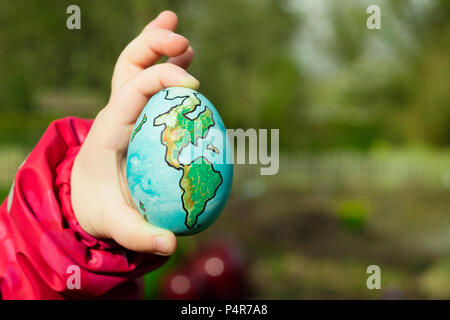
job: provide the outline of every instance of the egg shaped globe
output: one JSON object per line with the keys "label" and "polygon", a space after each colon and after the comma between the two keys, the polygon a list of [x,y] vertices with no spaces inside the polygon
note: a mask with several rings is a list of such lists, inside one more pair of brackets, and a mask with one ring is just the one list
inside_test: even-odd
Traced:
{"label": "egg shaped globe", "polygon": [[131,134],[127,156],[126,173],[129,192],[137,209],[150,224],[169,230],[178,235],[187,235],[199,232],[210,226],[220,215],[228,199],[232,184],[233,175],[232,152],[223,121],[213,104],[202,94],[192,89],[180,87],[171,87],[162,90],[152,96],[138,118]]}

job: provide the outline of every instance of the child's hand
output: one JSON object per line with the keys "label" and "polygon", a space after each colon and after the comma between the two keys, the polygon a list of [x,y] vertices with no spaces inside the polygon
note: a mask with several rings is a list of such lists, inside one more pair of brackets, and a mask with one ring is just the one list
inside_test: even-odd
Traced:
{"label": "child's hand", "polygon": [[[100,238],[111,238],[121,245],[131,250],[166,255],[173,253],[176,247],[176,239],[173,233],[153,226],[146,222],[139,212],[135,209],[130,197],[126,181],[125,163],[128,144],[132,129],[141,111],[151,96],[158,91],[168,86],[181,86],[197,89],[200,83],[184,70],[193,59],[193,51],[187,39],[174,33],[177,23],[177,17],[173,12],[165,11],[145,27],[141,34],[126,47],[118,59],[112,79],[112,90],[110,99],[106,107],[99,112],[86,139],[75,160],[71,175],[71,199],[74,212],[82,228],[91,235]],[[171,57],[168,63],[153,65],[162,55]]]}

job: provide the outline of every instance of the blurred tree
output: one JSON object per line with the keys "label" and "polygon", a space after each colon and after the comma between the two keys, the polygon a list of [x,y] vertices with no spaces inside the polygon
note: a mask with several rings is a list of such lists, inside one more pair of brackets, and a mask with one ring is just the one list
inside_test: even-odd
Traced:
{"label": "blurred tree", "polygon": [[[310,73],[304,76],[310,79],[306,93],[307,106],[305,113],[309,142],[308,147],[313,149],[346,148],[368,149],[380,141],[395,145],[430,145],[436,147],[450,146],[450,111],[448,107],[450,99],[450,58],[450,35],[449,2],[444,0],[429,2],[422,2],[409,0],[389,1],[376,0],[372,1],[350,1],[344,3],[324,0],[327,20],[331,27],[329,33],[324,37],[313,38],[317,52],[328,52],[326,63],[333,65],[324,75],[312,78]],[[367,18],[366,7],[370,4],[380,4],[382,15],[382,30],[369,30],[364,26]],[[320,23],[325,26],[326,21]]]}
{"label": "blurred tree", "polygon": [[[37,94],[55,89],[70,91],[86,88],[99,94],[106,104],[114,64],[121,51],[156,14],[165,9],[173,9],[180,17],[179,31],[190,39],[197,54],[190,71],[201,81],[201,89],[218,108],[227,126],[231,128],[280,128],[281,148],[288,150],[305,149],[310,151],[337,148],[367,149],[381,141],[391,144],[428,144],[439,148],[450,144],[450,94],[449,55],[450,35],[449,2],[444,0],[430,2],[373,0],[369,3],[379,4],[382,11],[382,29],[374,31],[365,27],[367,1],[348,1],[344,3],[327,0],[322,1],[322,6],[310,6],[302,12],[292,10],[292,4],[299,0],[219,0],[199,1],[165,0],[95,1],[81,0],[74,2],[81,7],[81,30],[71,31],[66,28],[66,8],[75,1],[30,0],[26,2],[9,0],[0,2],[0,97],[0,113],[34,112]],[[301,33],[306,20],[316,19],[313,10],[324,12],[323,18],[311,31],[329,25],[326,37],[308,36],[315,44],[313,54],[318,57],[312,64],[332,66],[319,76],[313,73],[293,47],[294,42],[308,42],[307,35]],[[17,127],[23,131],[23,116],[17,115]],[[103,104],[92,110],[90,116],[94,116]]]}
{"label": "blurred tree", "polygon": [[410,38],[413,38],[417,49],[413,51],[402,50],[403,59],[407,60],[409,65],[403,72],[404,77],[400,79],[402,87],[406,89],[404,104],[408,109],[398,116],[400,125],[399,131],[403,130],[406,136],[405,140],[411,143],[430,144],[440,147],[450,145],[450,43],[450,2],[443,0],[439,0],[425,5],[420,8],[408,6],[406,1],[392,3],[392,7],[404,23]]}
{"label": "blurred tree", "polygon": [[[180,17],[179,32],[184,34],[191,40],[196,52],[196,58],[191,71],[202,83],[201,89],[217,106],[228,127],[282,128],[293,135],[299,120],[294,117],[299,104],[299,70],[290,51],[290,39],[296,30],[297,22],[293,15],[288,13],[284,1],[275,0],[185,1],[172,0],[92,1],[81,0],[75,3],[81,7],[81,30],[75,31],[66,29],[66,9],[73,1],[32,0],[25,2],[4,1],[0,3],[0,26],[2,30],[0,38],[0,58],[3,62],[0,77],[0,95],[4,98],[0,110],[33,110],[35,106],[34,98],[37,92],[54,88],[68,90],[87,88],[100,92],[106,102],[109,92],[110,80],[115,61],[122,50],[156,14],[165,9],[173,9]],[[103,106],[99,105],[97,109],[92,111],[92,117]]]}

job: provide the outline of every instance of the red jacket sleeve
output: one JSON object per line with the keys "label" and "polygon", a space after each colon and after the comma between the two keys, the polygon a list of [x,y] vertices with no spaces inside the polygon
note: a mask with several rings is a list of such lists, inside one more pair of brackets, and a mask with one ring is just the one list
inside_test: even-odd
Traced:
{"label": "red jacket sleeve", "polygon": [[136,253],[125,249],[111,240],[94,238],[82,230],[73,213],[70,197],[70,175],[73,162],[92,124],[92,120],[87,120],[70,117],[55,121],[49,127],[34,149],[18,170],[8,196],[0,208],[0,291],[2,299],[45,299],[90,298],[98,297],[127,281],[158,267],[165,262],[166,258],[154,255]]}

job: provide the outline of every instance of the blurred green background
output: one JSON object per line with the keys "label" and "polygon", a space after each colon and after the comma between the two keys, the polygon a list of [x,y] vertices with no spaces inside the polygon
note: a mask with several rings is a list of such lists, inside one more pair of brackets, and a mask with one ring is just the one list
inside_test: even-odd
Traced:
{"label": "blurred green background", "polygon": [[[198,244],[219,237],[230,237],[241,245],[247,257],[253,298],[271,299],[346,298],[450,298],[450,2],[445,0],[347,1],[319,0],[207,0],[55,1],[49,0],[17,1],[3,0],[0,5],[0,195],[5,198],[18,166],[53,119],[69,115],[92,118],[107,103],[114,64],[121,51],[151,19],[164,9],[175,10],[180,20],[178,31],[189,38],[197,56],[189,71],[201,81],[201,91],[214,103],[228,128],[280,128],[280,172],[273,176],[259,176],[259,166],[237,165],[231,199],[220,219],[208,231],[193,237],[180,239],[181,253],[194,250]],[[366,268],[374,263],[382,268],[381,290],[368,290]],[[66,9],[72,3],[81,7],[81,30],[68,30]],[[381,30],[368,30],[366,9],[372,3],[381,7]]]}

